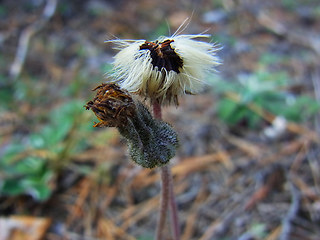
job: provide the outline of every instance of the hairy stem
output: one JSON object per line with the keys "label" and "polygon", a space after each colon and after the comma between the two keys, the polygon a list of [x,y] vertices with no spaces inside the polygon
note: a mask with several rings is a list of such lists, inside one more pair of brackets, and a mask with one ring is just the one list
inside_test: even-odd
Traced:
{"label": "hairy stem", "polygon": [[[161,176],[162,188],[160,208],[158,221],[156,233],[156,240],[163,240],[163,235],[168,207],[170,205],[171,226],[173,234],[173,240],[180,240],[180,235],[178,218],[177,209],[173,189],[173,184],[171,171],[169,165],[165,165],[161,167]],[[162,119],[161,105],[157,103],[153,103],[153,113],[155,118]]]}
{"label": "hairy stem", "polygon": [[156,234],[156,240],[162,240],[163,238],[163,233],[165,228],[165,224],[167,213],[168,206],[169,192],[169,184],[168,180],[169,180],[168,176],[169,172],[169,168],[167,166],[163,166],[162,168],[161,166],[161,175],[162,189],[160,203],[160,207],[158,220]]}
{"label": "hairy stem", "polygon": [[173,233],[173,239],[176,240],[180,240],[180,231],[179,226],[178,213],[177,206],[173,189],[173,182],[171,172],[169,167],[168,166],[169,184],[169,204],[171,211],[170,210],[171,221]]}

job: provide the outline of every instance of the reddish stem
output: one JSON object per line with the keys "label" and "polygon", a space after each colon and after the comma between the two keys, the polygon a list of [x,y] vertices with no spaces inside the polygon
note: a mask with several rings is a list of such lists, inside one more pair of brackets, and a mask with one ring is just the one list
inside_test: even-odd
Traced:
{"label": "reddish stem", "polygon": [[169,184],[168,179],[169,181],[168,175],[170,170],[167,166],[163,166],[162,168],[161,166],[161,183],[162,181],[161,187],[162,189],[160,203],[160,207],[158,220],[156,234],[156,240],[161,240],[163,239],[163,235],[165,224],[167,214],[169,195]]}
{"label": "reddish stem", "polygon": [[174,240],[180,240],[180,232],[178,215],[178,211],[174,193],[173,188],[173,184],[172,175],[169,167],[168,166],[169,178],[169,205],[171,210],[170,214],[172,223],[173,234]]}
{"label": "reddish stem", "polygon": [[153,113],[154,117],[161,120],[162,118],[162,112],[161,105],[158,103],[153,103]]}
{"label": "reddish stem", "polygon": [[[173,188],[173,183],[171,171],[169,165],[165,165],[161,167],[161,172],[162,190],[160,208],[158,221],[156,233],[156,240],[162,240],[163,238],[162,234],[163,234],[165,223],[168,207],[168,202],[171,210],[170,213],[172,223],[171,227],[173,232],[173,240],[180,240],[180,235],[178,218],[177,209]],[[153,113],[155,118],[162,119],[161,105],[157,103],[153,103]]]}

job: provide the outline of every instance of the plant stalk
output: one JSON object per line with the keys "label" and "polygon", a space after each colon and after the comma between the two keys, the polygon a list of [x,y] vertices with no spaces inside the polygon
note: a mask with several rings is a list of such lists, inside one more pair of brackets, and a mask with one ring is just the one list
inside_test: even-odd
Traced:
{"label": "plant stalk", "polygon": [[[171,228],[172,230],[174,240],[180,240],[180,236],[178,216],[174,193],[173,188],[173,183],[171,171],[168,164],[160,167],[161,173],[161,185],[162,189],[160,203],[159,217],[158,220],[156,234],[156,240],[163,240],[163,235],[165,224],[168,209],[168,205],[170,205]],[[162,116],[161,105],[157,103],[153,103],[153,111],[154,117],[161,120]]]}

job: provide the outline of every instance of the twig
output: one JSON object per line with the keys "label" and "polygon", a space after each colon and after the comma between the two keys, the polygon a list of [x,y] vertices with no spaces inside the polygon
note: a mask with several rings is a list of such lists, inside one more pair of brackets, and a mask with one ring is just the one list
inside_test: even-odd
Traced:
{"label": "twig", "polygon": [[9,74],[12,79],[16,79],[19,75],[21,71],[26,58],[27,50],[29,45],[30,39],[35,33],[41,30],[53,15],[56,9],[57,4],[57,0],[47,0],[47,3],[42,14],[41,18],[37,21],[33,23],[29,26],[23,31],[19,40],[18,47],[15,57],[14,61],[11,66],[9,73]]}
{"label": "twig", "polygon": [[125,231],[133,224],[137,222],[147,216],[155,209],[158,204],[158,198],[156,197],[154,197],[150,199],[143,204],[138,207],[136,206],[134,206],[134,214],[131,214],[130,217],[126,218],[122,218],[124,219],[124,221],[121,225],[121,229]]}
{"label": "twig", "polygon": [[261,201],[266,198],[273,189],[277,189],[281,188],[285,181],[285,174],[283,169],[278,165],[271,165],[271,168],[266,171],[263,173],[264,177],[262,186],[259,187],[253,194],[247,202],[245,206],[245,210],[249,210],[253,208],[255,206]]}
{"label": "twig", "polygon": [[204,186],[206,186],[206,184],[201,184],[201,186],[200,190],[198,186],[194,186],[197,190],[197,195],[194,201],[194,203],[190,211],[191,214],[188,217],[185,222],[185,229],[184,233],[181,238],[183,239],[181,240],[187,240],[191,239],[193,234],[194,234],[196,224],[196,220],[197,220],[199,215],[199,211],[204,201],[207,200],[209,196]]}
{"label": "twig", "polygon": [[[320,104],[320,72],[319,68],[320,66],[316,66],[314,71],[311,77],[314,89],[315,97],[318,103],[319,102]],[[316,131],[319,137],[320,135],[320,113],[318,113],[315,117],[315,125]]]}
{"label": "twig", "polygon": [[234,220],[235,216],[239,215],[239,209],[234,209],[226,214],[226,215],[220,217],[211,223],[212,224],[208,226],[204,234],[198,239],[201,240],[208,240],[215,239],[214,236],[215,234],[225,232],[227,228],[229,228],[230,225],[233,220]]}
{"label": "twig", "polygon": [[274,240],[279,239],[279,236],[282,230],[282,226],[279,226],[275,228],[265,239],[266,240]]}
{"label": "twig", "polygon": [[311,33],[304,31],[299,31],[299,29],[294,28],[294,31],[287,27],[278,20],[269,15],[264,11],[260,11],[257,15],[256,17],[258,22],[263,26],[273,32],[277,35],[285,37],[291,42],[298,45],[306,47],[312,50],[318,55],[320,55],[320,40],[317,33]]}
{"label": "twig", "polygon": [[290,186],[291,193],[292,197],[291,204],[289,211],[285,219],[284,219],[281,236],[280,237],[281,240],[286,240],[291,239],[290,236],[293,231],[292,226],[293,228],[292,224],[297,216],[298,212],[300,208],[301,202],[301,195],[299,191],[293,183],[291,183]]}

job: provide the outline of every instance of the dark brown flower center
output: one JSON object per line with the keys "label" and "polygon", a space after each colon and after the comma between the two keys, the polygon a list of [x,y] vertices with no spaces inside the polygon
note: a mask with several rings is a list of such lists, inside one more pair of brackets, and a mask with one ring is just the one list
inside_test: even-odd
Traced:
{"label": "dark brown flower center", "polygon": [[158,43],[160,42],[150,42],[146,41],[145,43],[140,46],[140,50],[148,50],[151,52],[152,64],[154,68],[157,67],[158,71],[161,71],[164,67],[168,72],[172,70],[178,73],[180,72],[180,68],[182,68],[183,64],[183,60],[181,59],[170,45],[174,40],[165,40],[165,41]]}

